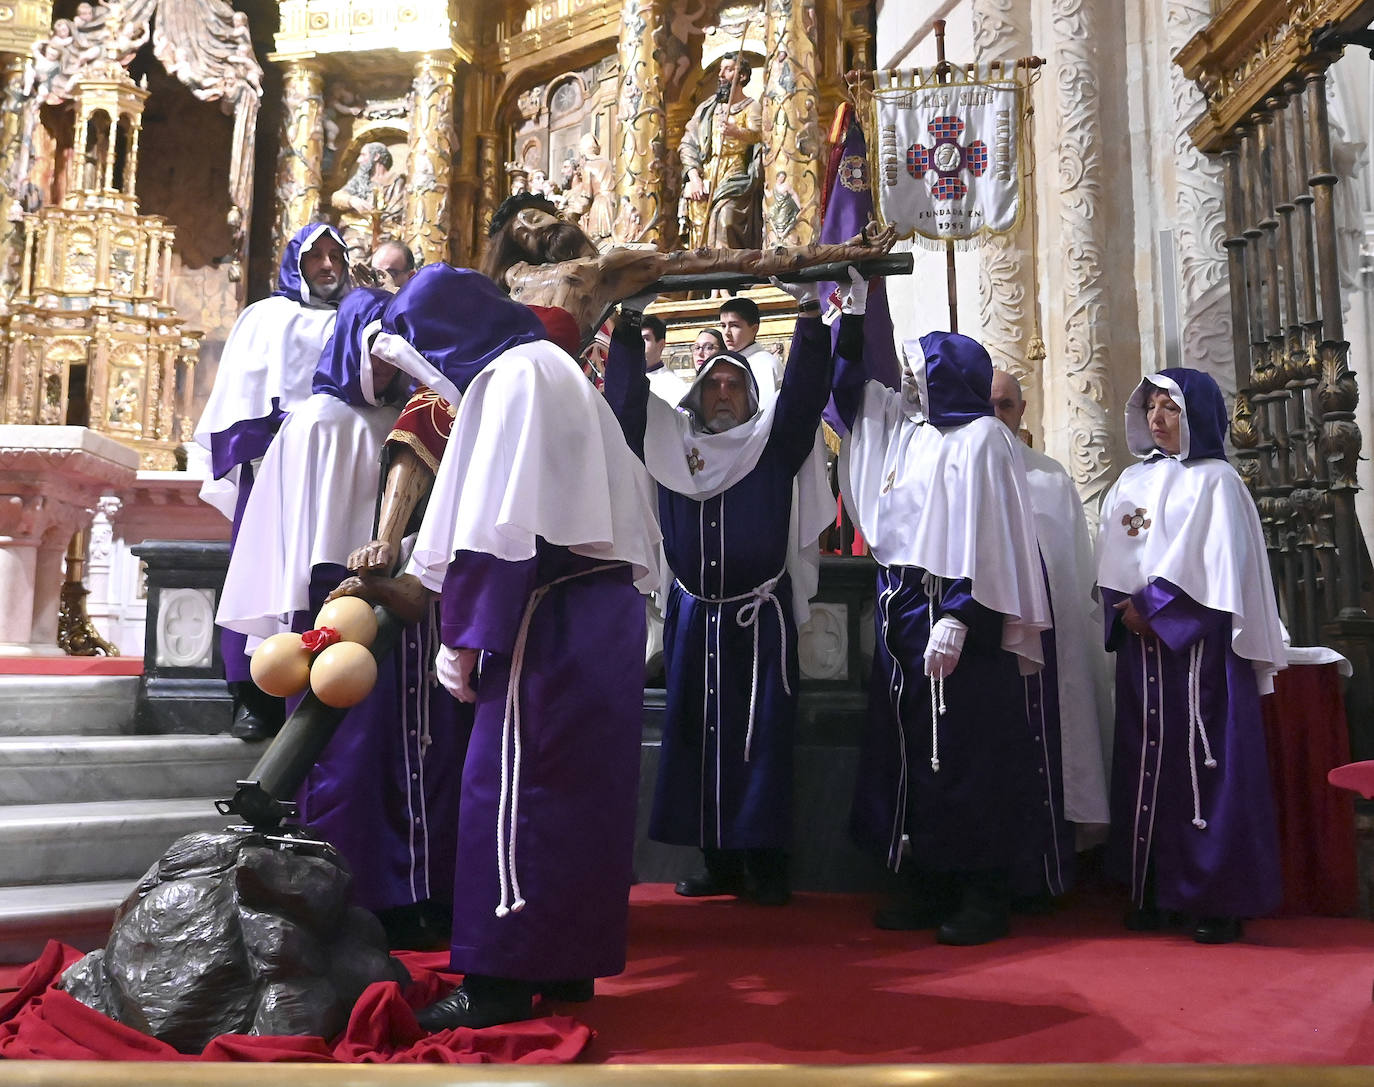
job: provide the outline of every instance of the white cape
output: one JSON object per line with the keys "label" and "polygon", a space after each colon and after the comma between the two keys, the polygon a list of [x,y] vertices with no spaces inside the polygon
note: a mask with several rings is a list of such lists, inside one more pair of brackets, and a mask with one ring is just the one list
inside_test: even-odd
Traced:
{"label": "white cape", "polygon": [[[335,306],[308,307],[285,297],[273,296],[249,305],[239,316],[224,345],[212,390],[194,432],[194,440],[208,450],[211,446],[211,436],[239,422],[269,415],[274,397],[282,410],[290,412],[310,397],[314,373],[337,316]],[[200,497],[232,520],[237,499],[239,468],[235,468],[221,480],[207,479],[200,490]]]}
{"label": "white cape", "polygon": [[[650,396],[644,440],[645,463],[652,478],[667,489],[700,502],[719,495],[753,471],[767,443],[773,425],[777,401],[776,396],[747,421],[718,435],[696,430],[691,415],[668,406],[663,400]],[[792,582],[793,614],[798,627],[810,617],[810,601],[818,590],[820,562],[817,538],[835,520],[835,500],[826,475],[826,454],[822,433],[818,425],[812,449],[794,480],[786,568]],[[664,558],[660,575],[661,585],[656,588],[664,601],[674,578]]]}
{"label": "white cape", "polygon": [[1040,633],[1050,627],[1050,614],[1024,471],[1010,432],[992,415],[944,430],[925,422],[903,396],[870,379],[866,384],[861,409],[841,451],[840,479],[847,506],[876,560],[886,566],[915,566],[946,579],[970,578],[975,600],[1004,616],[1002,647],[1018,656],[1022,674],[1031,674],[1044,664]]}
{"label": "white cape", "polygon": [[1109,661],[1102,643],[1100,610],[1093,597],[1094,570],[1092,544],[1079,497],[1065,469],[1051,457],[1015,442],[1024,464],[1040,551],[1047,571],[1054,624],[1062,766],[1064,815],[1068,821],[1083,824],[1109,823],[1106,768],[1111,749],[1114,718],[1109,675]]}
{"label": "white cape", "polygon": [[627,445],[610,407],[565,352],[544,340],[513,347],[481,371],[458,402],[452,433],[441,462],[408,569],[433,591],[440,591],[452,555],[459,550],[477,551],[511,562],[535,557],[537,537],[594,559],[629,563],[642,590],[650,591],[657,568],[660,537],[649,476]]}
{"label": "white cape", "polygon": [[218,606],[217,624],[258,639],[289,629],[291,613],[308,609],[311,568],[324,563],[344,565],[350,552],[371,540],[379,483],[379,457],[400,409],[391,406],[356,408],[329,394],[315,394],[288,417],[263,458],[246,507]]}
{"label": "white cape", "polygon": [[740,352],[748,362],[758,388],[758,397],[760,409],[766,407],[775,401],[780,390],[783,377],[784,365],[783,357],[766,346],[756,342]]}
{"label": "white cape", "polygon": [[651,393],[668,403],[671,407],[676,407],[691,387],[689,383],[673,371],[664,366],[647,373]]}
{"label": "white cape", "polygon": [[1103,500],[1098,538],[1098,582],[1102,587],[1133,595],[1158,578],[1171,582],[1199,604],[1232,615],[1232,650],[1253,665],[1261,694],[1272,692],[1274,674],[1286,665],[1286,634],[1279,616],[1262,531],[1254,502],[1234,468],[1223,459],[1209,458],[1184,463],[1172,457],[1159,456],[1125,470]]}

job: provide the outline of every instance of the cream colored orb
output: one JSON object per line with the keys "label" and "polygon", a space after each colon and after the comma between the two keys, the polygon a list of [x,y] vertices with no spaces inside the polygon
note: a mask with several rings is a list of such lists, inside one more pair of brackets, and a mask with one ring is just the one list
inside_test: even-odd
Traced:
{"label": "cream colored orb", "polygon": [[250,662],[250,675],[256,685],[267,694],[277,697],[290,697],[303,692],[310,683],[311,653],[304,647],[300,633],[287,632],[274,635],[264,640],[253,653]]}
{"label": "cream colored orb", "polygon": [[376,636],[378,625],[372,606],[359,598],[345,596],[326,603],[315,618],[315,628],[329,627],[338,631],[342,640],[370,647]]}
{"label": "cream colored orb", "polygon": [[326,647],[315,658],[310,671],[310,686],[320,701],[329,706],[342,709],[352,707],[364,699],[375,685],[377,677],[377,664],[370,651],[357,642],[343,641]]}

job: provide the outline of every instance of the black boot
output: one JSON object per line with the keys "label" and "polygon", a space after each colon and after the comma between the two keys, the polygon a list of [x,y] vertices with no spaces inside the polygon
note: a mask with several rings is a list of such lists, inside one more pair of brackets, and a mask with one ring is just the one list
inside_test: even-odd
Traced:
{"label": "black boot", "polygon": [[1009,931],[1009,896],[1005,875],[1000,869],[958,874],[957,880],[962,884],[959,912],[939,926],[936,936],[938,943],[955,946],[973,946],[988,943],[1006,936]]}
{"label": "black boot", "polygon": [[873,913],[873,925],[879,929],[897,931],[912,931],[937,928],[957,910],[958,894],[948,873],[923,870],[907,863],[897,873],[898,886],[888,902]]}
{"label": "black boot", "polygon": [[273,738],[284,722],[284,700],[266,694],[250,681],[234,681],[227,684],[233,703],[233,717],[230,731],[232,736],[248,742],[255,742]]}
{"label": "black boot", "polygon": [[465,977],[460,987],[444,998],[418,1011],[415,1016],[421,1028],[430,1033],[461,1027],[476,1029],[531,1018],[535,986],[527,982],[510,979],[469,974]]}
{"label": "black boot", "polygon": [[701,874],[689,877],[675,884],[675,894],[686,897],[702,897],[728,895],[742,895],[746,889],[744,857],[742,851],[705,848],[703,852],[705,871]]}
{"label": "black boot", "polygon": [[790,863],[786,851],[780,848],[763,848],[747,850],[747,867],[751,882],[751,898],[755,903],[765,906],[778,907],[787,905],[791,899],[790,876]]}

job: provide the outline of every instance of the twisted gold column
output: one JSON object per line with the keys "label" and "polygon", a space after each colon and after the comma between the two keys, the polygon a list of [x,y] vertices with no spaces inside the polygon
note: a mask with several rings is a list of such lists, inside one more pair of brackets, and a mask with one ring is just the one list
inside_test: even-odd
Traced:
{"label": "twisted gold column", "polygon": [[764,245],[811,245],[819,235],[819,213],[824,137],[819,120],[819,93],[817,85],[816,0],[768,0],[766,7],[765,42],[769,51],[762,105],[763,119]]}
{"label": "twisted gold column", "polygon": [[666,18],[663,0],[633,0],[626,8],[619,45],[621,84],[617,116],[620,140],[615,153],[617,206],[613,229],[614,242],[646,241],[661,245],[670,230],[672,213],[664,204],[667,167],[666,120],[661,59],[665,52]]}
{"label": "twisted gold column", "polygon": [[283,74],[283,110],[275,194],[274,250],[279,259],[288,241],[295,232],[319,217],[322,183],[321,176],[324,142],[323,115],[323,72],[316,62],[309,60],[292,60],[285,63]]}
{"label": "twisted gold column", "polygon": [[424,54],[416,64],[413,86],[413,110],[410,121],[403,236],[420,263],[443,262],[449,257],[450,199],[452,160],[455,139],[453,124],[456,63],[450,53]]}

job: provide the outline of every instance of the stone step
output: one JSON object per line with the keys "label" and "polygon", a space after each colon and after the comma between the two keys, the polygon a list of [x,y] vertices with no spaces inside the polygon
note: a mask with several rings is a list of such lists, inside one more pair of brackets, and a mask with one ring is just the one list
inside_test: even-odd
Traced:
{"label": "stone step", "polygon": [[178,838],[186,833],[222,829],[230,820],[216,812],[209,798],[173,798],[169,799],[21,805],[0,807],[0,887],[86,881],[135,880]]}
{"label": "stone step", "polygon": [[[246,776],[265,748],[261,744],[246,744],[229,736],[161,735],[157,736],[61,736],[0,739],[0,796],[6,804],[34,805],[112,800],[157,799],[200,796],[230,797],[237,781]],[[0,805],[0,823],[7,817],[7,808]]]}
{"label": "stone step", "polygon": [[134,676],[60,676],[0,675],[0,736],[109,735],[131,732],[140,677]]}
{"label": "stone step", "polygon": [[116,907],[132,891],[134,880],[0,887],[0,964],[28,963],[38,956],[49,939],[54,939],[86,951],[105,945]]}

